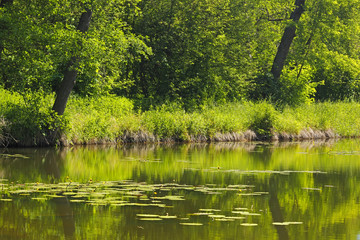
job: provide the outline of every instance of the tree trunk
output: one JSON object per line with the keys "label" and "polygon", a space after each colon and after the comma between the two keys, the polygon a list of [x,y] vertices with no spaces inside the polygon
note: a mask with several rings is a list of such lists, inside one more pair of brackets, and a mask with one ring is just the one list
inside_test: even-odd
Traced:
{"label": "tree trunk", "polygon": [[297,23],[298,22],[300,18],[302,13],[304,12],[304,8],[305,0],[295,0],[295,4],[296,8],[295,9],[291,14],[290,20],[291,19],[295,22],[290,24],[290,25],[286,27],[276,54],[272,67],[271,72],[276,80],[280,77],[286,59],[290,48],[290,46],[293,40],[296,35],[296,27],[295,23]]}
{"label": "tree trunk", "polygon": [[[73,56],[69,62],[62,81],[58,90],[56,94],[56,98],[52,109],[59,115],[63,115],[65,110],[68,99],[73,88],[75,86],[77,74],[76,66],[79,61],[79,57]],[[89,27],[92,15],[92,11],[90,9],[86,9],[86,12],[82,13],[79,22],[77,29],[82,33],[86,33]]]}

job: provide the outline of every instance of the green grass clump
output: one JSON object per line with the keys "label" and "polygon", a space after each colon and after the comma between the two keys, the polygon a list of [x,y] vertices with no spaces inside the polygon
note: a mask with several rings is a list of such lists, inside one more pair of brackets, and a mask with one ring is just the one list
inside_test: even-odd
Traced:
{"label": "green grass clump", "polygon": [[284,111],[289,119],[291,118],[299,126],[298,129],[303,129],[310,128],[320,130],[331,130],[340,136],[347,137],[360,136],[360,119],[357,117],[360,116],[360,103],[356,102],[348,102],[327,102],[319,103],[308,105],[304,105],[294,108],[288,108]]}
{"label": "green grass clump", "polygon": [[96,142],[101,141],[114,141],[118,136],[122,135],[126,131],[134,132],[140,130],[140,120],[133,110],[133,103],[129,100],[125,98],[112,96],[105,96],[97,98],[70,98],[66,111],[66,117],[68,120],[67,128],[64,134],[69,141],[75,143],[88,143],[92,141]]}

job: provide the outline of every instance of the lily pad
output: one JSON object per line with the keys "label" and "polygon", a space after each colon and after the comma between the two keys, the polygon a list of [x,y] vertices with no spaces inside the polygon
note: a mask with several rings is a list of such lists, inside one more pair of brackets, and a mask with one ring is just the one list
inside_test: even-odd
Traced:
{"label": "lily pad", "polygon": [[287,222],[274,222],[271,224],[278,226],[286,226],[290,224]]}
{"label": "lily pad", "polygon": [[163,219],[159,218],[141,218],[138,220],[145,221],[160,221]]}
{"label": "lily pad", "polygon": [[258,226],[258,224],[254,223],[243,223],[239,225],[244,226],[248,226],[249,227],[254,226]]}
{"label": "lily pad", "polygon": [[208,216],[214,214],[210,212],[199,212],[197,213],[193,213],[189,215],[198,216]]}
{"label": "lily pad", "polygon": [[77,199],[73,199],[69,201],[75,203],[81,203],[86,201],[84,200]]}
{"label": "lily pad", "polygon": [[179,223],[180,225],[189,226],[201,226],[204,224],[200,223],[192,223],[188,222],[190,223]]}
{"label": "lily pad", "polygon": [[219,212],[222,210],[216,209],[199,209],[199,211],[204,212]]}
{"label": "lily pad", "polygon": [[6,202],[10,202],[14,200],[10,199],[0,199],[0,201]]}
{"label": "lily pad", "polygon": [[34,197],[30,199],[40,201],[44,201],[49,200],[47,198],[43,197]]}
{"label": "lily pad", "polygon": [[228,216],[224,218],[229,219],[240,220],[245,219],[245,217],[235,216]]}
{"label": "lily pad", "polygon": [[302,222],[284,222],[287,223],[289,225],[300,225],[304,223]]}
{"label": "lily pad", "polygon": [[209,217],[214,218],[225,218],[225,215],[209,215]]}
{"label": "lily pad", "polygon": [[159,218],[164,219],[175,219],[178,217],[176,216],[164,215],[166,216],[159,216]]}
{"label": "lily pad", "polygon": [[227,222],[231,222],[235,221],[235,219],[225,218],[216,218],[215,221]]}
{"label": "lily pad", "polygon": [[151,214],[136,214],[137,217],[144,218],[156,218],[161,217],[159,215]]}

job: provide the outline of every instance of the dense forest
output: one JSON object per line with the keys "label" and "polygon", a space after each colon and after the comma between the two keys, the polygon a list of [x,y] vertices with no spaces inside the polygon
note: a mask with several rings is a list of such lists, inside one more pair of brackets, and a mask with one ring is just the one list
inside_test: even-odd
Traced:
{"label": "dense forest", "polygon": [[[12,93],[9,99],[18,98],[18,93],[24,100],[23,111],[40,116],[35,125],[52,125],[56,117],[64,114],[69,99],[112,97],[124,97],[131,100],[135,111],[151,110],[164,104],[177,106],[188,111],[196,111],[210,105],[217,105],[246,101],[256,102],[265,100],[278,106],[298,106],[318,101],[357,101],[360,97],[360,0],[219,0],[215,1],[199,0],[127,0],[99,1],[88,0],[74,1],[36,0],[32,1],[0,0],[0,86],[3,96]],[[3,124],[28,117],[16,117],[9,100],[0,112]],[[40,111],[44,104],[49,108],[44,116]],[[44,130],[41,135],[50,134]]]}

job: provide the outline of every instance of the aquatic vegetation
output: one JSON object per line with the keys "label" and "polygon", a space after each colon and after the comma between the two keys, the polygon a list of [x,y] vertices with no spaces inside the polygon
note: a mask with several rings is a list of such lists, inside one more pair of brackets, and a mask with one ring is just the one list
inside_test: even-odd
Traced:
{"label": "aquatic vegetation", "polygon": [[[71,204],[83,204],[95,207],[112,207],[116,208],[121,207],[140,207],[144,211],[135,215],[136,219],[143,221],[157,221],[166,220],[189,221],[198,217],[204,216],[208,217],[208,220],[204,219],[200,222],[179,222],[179,224],[187,226],[199,226],[209,221],[232,222],[246,219],[246,216],[261,216],[258,213],[241,211],[233,211],[226,215],[222,209],[204,208],[198,208],[199,212],[191,213],[187,213],[188,218],[180,217],[169,214],[164,215],[152,213],[154,208],[175,208],[174,203],[178,201],[186,201],[188,196],[193,193],[201,194],[205,195],[209,192],[218,191],[219,194],[230,193],[236,196],[237,192],[240,188],[244,188],[244,185],[233,185],[230,187],[220,187],[214,184],[201,186],[184,185],[175,183],[153,184],[147,184],[143,182],[123,181],[106,181],[98,182],[90,181],[86,183],[72,182],[63,182],[55,184],[35,183],[29,183],[19,184],[9,183],[3,178],[2,188],[0,194],[7,197],[0,199],[2,202],[9,202],[20,199],[27,198],[39,203],[59,199],[66,199]],[[238,213],[245,216],[241,216],[232,215]],[[144,209],[149,208],[149,211]]]}

